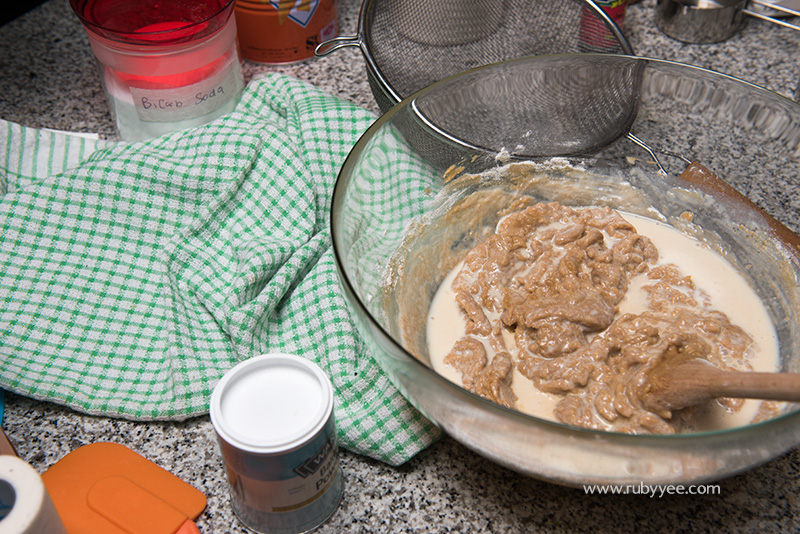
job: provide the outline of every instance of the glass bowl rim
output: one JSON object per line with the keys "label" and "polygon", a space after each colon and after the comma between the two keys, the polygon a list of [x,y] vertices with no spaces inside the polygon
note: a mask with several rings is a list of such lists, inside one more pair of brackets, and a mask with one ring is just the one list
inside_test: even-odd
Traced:
{"label": "glass bowl rim", "polygon": [[529,56],[492,63],[473,68],[440,80],[407,97],[380,116],[363,132],[344,160],[336,179],[331,199],[329,215],[332,249],[335,263],[341,282],[352,296],[361,313],[367,318],[372,328],[377,329],[384,338],[390,342],[393,348],[434,380],[465,394],[487,410],[497,412],[504,417],[516,418],[534,425],[552,427],[561,432],[567,432],[592,438],[600,438],[612,441],[632,441],[639,445],[692,442],[738,436],[761,431],[778,425],[791,424],[800,424],[800,405],[788,412],[766,420],[741,426],[704,431],[669,434],[633,434],[579,427],[539,417],[497,404],[474,393],[447,379],[412,355],[377,321],[356,290],[347,273],[337,239],[339,233],[336,222],[337,200],[341,198],[350,182],[347,172],[359,158],[369,141],[401,110],[412,107],[416,99],[444,85],[475,72],[499,67],[506,64],[545,60],[549,58],[568,58],[574,56],[594,56],[606,58],[613,57],[663,65],[722,79],[745,86],[752,90],[777,97],[798,107],[798,117],[800,117],[800,104],[764,87],[737,77],[702,67],[671,60],[621,54],[580,53],[576,54],[565,53],[536,56]]}

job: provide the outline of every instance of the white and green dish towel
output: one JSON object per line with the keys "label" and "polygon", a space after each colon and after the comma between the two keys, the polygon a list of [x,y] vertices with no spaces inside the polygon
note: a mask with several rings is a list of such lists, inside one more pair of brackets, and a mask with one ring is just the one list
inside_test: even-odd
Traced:
{"label": "white and green dish towel", "polygon": [[437,439],[440,431],[408,403],[365,349],[350,316],[337,279],[329,235],[329,207],[335,179],[348,152],[375,118],[367,111],[292,78],[275,74],[250,82],[235,112],[206,126],[138,143],[112,143],[0,123],[0,387],[28,397],[59,403],[86,413],[137,420],[180,420],[207,413],[211,392],[223,374],[241,360],[266,352],[288,352],[307,357],[326,370],[333,384],[340,444],[354,451],[397,466]]}

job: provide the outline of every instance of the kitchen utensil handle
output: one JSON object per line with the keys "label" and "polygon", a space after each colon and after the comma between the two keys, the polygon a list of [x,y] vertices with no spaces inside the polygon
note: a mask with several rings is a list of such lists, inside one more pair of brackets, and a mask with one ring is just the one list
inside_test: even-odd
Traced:
{"label": "kitchen utensil handle", "polygon": [[361,47],[361,40],[359,36],[355,35],[356,36],[339,36],[323,42],[316,46],[315,51],[315,56],[320,57],[324,57],[339,49],[352,46]]}
{"label": "kitchen utensil handle", "polygon": [[[747,15],[798,31],[800,31],[800,26],[766,15],[745,8],[742,12]],[[775,10],[791,16],[800,16],[800,11],[795,10],[769,2],[765,2],[761,0],[750,0],[748,4],[754,4],[769,9]]]}
{"label": "kitchen utensil handle", "polygon": [[661,410],[676,410],[704,403],[712,399],[725,397],[800,402],[800,373],[777,373],[721,370],[702,358],[679,363],[671,368],[666,364],[667,369],[658,369],[649,379],[649,383],[642,399],[648,409]]}
{"label": "kitchen utensil handle", "polygon": [[792,373],[770,373],[723,371],[714,371],[720,374],[712,382],[710,389],[715,391],[718,396],[728,396],[738,398],[751,398],[800,402],[800,374]]}

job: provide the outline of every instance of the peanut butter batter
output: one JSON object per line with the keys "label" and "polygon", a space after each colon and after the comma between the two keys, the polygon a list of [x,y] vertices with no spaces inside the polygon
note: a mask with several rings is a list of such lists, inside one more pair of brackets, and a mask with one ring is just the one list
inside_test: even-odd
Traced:
{"label": "peanut butter batter", "polygon": [[[581,427],[630,433],[671,433],[707,427],[707,408],[681,410],[675,413],[650,411],[641,396],[649,368],[674,352],[692,353],[724,369],[751,370],[751,361],[760,350],[774,366],[777,348],[773,330],[757,339],[714,307],[711,297],[675,264],[660,262],[657,247],[619,213],[609,208],[572,208],[553,202],[533,204],[502,219],[494,235],[472,249],[453,274],[449,288],[464,320],[464,329],[445,351],[438,367],[456,371],[463,386],[479,395],[510,408],[519,408],[519,393],[535,388],[539,406],[525,411]],[[722,411],[732,413],[742,409],[742,400],[722,399]],[[432,316],[428,328],[429,340],[444,326]],[[758,328],[772,328],[767,318],[754,312],[753,317],[761,317]],[[636,287],[638,296],[628,295],[632,286]],[[431,349],[432,360],[437,368],[437,357]]]}

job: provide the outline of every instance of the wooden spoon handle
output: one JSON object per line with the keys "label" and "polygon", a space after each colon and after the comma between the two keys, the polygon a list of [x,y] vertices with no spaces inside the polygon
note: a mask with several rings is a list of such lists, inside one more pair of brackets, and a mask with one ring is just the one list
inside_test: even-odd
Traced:
{"label": "wooden spoon handle", "polygon": [[789,401],[800,402],[800,374],[794,373],[777,373],[743,372],[715,370],[709,373],[708,386],[714,397],[729,397]]}
{"label": "wooden spoon handle", "polygon": [[[661,371],[653,377],[643,402],[653,407],[671,410],[683,408],[721,397],[744,398],[800,402],[800,374],[777,373],[736,372],[720,370],[704,360],[692,360]],[[693,162],[680,174],[680,179],[695,186],[705,193],[718,195],[731,200],[739,207],[758,215],[770,229],[774,237],[790,251],[796,260],[800,262],[800,237],[760,208],[753,202],[700,163]]]}
{"label": "wooden spoon handle", "polygon": [[690,360],[658,373],[651,382],[643,400],[650,408],[675,410],[703,403],[716,398],[727,397],[800,402],[800,373],[766,373],[727,371],[719,369],[705,360]]}

